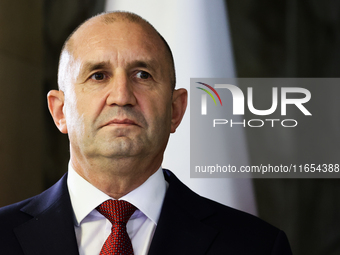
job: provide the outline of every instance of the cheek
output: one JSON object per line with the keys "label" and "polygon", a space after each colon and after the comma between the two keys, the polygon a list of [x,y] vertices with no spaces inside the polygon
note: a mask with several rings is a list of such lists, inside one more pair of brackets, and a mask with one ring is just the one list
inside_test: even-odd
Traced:
{"label": "cheek", "polygon": [[107,88],[103,88],[98,87],[95,89],[93,88],[83,87],[81,91],[78,91],[78,110],[79,112],[88,116],[93,120],[91,121],[96,121],[103,113],[107,112],[110,107],[108,104],[108,99],[110,96],[111,91]]}
{"label": "cheek", "polygon": [[[88,121],[92,118],[97,114],[98,115],[103,107],[104,101],[103,96],[97,93],[88,93],[83,87],[81,90],[77,90],[70,94],[67,101],[68,105],[67,109],[68,109],[71,120],[71,122],[81,122]],[[72,120],[74,117],[74,121]]]}
{"label": "cheek", "polygon": [[163,131],[167,130],[170,126],[171,120],[171,105],[170,103],[160,99],[156,99],[158,100],[151,100],[147,101],[142,105],[140,105],[142,111],[144,116],[148,123],[148,125],[152,125],[153,131],[154,132]]}
{"label": "cheek", "polygon": [[82,133],[83,129],[82,119],[82,115],[79,112],[75,104],[67,105],[66,104],[65,111],[67,127],[69,132],[69,136],[74,136],[75,133]]}
{"label": "cheek", "polygon": [[86,125],[85,121],[86,121],[85,117],[86,115],[85,113],[86,109],[84,108],[84,104],[81,104],[79,99],[71,96],[68,100],[65,101],[64,111],[65,113],[66,118],[66,122],[70,138],[77,136],[81,136],[84,134]]}

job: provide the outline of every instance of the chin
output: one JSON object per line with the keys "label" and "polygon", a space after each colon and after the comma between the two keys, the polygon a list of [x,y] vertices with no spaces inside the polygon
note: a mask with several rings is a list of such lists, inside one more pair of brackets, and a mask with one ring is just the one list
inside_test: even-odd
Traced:
{"label": "chin", "polygon": [[109,144],[103,153],[106,157],[112,157],[110,158],[121,157],[130,157],[139,155],[142,151],[145,151],[145,148],[135,143],[131,142],[131,139],[129,142],[125,141],[116,142],[112,143]]}

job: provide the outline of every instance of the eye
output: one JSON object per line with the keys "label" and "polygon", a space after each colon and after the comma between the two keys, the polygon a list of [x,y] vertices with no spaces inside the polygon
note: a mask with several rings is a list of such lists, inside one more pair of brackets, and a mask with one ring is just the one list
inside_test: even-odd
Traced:
{"label": "eye", "polygon": [[139,71],[137,74],[137,78],[143,79],[147,79],[151,77],[151,75],[147,72],[143,71]]}
{"label": "eye", "polygon": [[98,73],[100,72],[93,74],[91,77],[91,79],[96,80],[102,80],[106,78],[106,75],[103,73]]}

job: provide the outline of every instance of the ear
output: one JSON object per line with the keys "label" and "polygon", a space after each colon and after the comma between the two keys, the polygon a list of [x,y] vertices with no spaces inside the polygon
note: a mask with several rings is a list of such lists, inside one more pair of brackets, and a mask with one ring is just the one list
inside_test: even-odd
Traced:
{"label": "ear", "polygon": [[48,93],[47,97],[48,103],[48,107],[56,126],[60,131],[62,133],[66,134],[67,132],[67,128],[65,115],[63,110],[64,106],[64,93],[61,91],[56,90],[52,90]]}
{"label": "ear", "polygon": [[187,90],[182,88],[183,89],[174,90],[173,94],[172,105],[172,110],[171,129],[171,133],[174,133],[179,125],[184,115],[187,105]]}

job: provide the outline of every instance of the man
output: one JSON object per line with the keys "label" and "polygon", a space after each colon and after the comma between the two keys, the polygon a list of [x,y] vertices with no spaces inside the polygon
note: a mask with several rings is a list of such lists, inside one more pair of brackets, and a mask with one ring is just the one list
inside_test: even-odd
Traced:
{"label": "man", "polygon": [[[58,129],[68,135],[70,143],[70,160],[68,172],[58,183],[40,195],[0,209],[0,254],[133,254],[155,254],[291,254],[288,242],[284,233],[257,218],[203,198],[189,190],[169,171],[161,169],[163,155],[170,133],[174,133],[184,114],[187,102],[187,90],[175,88],[175,75],[172,54],[167,44],[152,26],[137,15],[123,12],[101,14],[83,23],[67,40],[61,53],[58,76],[59,90],[50,91],[48,95],[49,110]],[[123,224],[114,217],[122,211],[130,211]]]}

